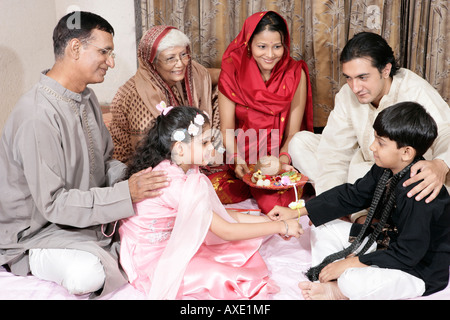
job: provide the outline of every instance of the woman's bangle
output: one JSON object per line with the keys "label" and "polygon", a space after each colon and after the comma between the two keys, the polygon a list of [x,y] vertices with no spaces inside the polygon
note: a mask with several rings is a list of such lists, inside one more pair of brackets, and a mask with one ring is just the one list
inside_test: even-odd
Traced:
{"label": "woman's bangle", "polygon": [[283,155],[287,156],[289,160],[288,164],[291,165],[292,163],[292,159],[290,155],[288,155],[290,154],[286,152],[282,152],[279,154],[279,158],[280,157]]}
{"label": "woman's bangle", "polygon": [[286,232],[284,236],[284,237],[288,238],[289,237],[288,232],[289,232],[289,228],[288,224],[285,220],[281,220],[284,222],[286,230]]}

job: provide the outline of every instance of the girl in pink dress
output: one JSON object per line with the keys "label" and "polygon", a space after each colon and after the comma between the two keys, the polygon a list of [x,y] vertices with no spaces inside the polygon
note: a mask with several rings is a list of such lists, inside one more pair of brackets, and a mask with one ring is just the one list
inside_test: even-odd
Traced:
{"label": "girl in pink dress", "polygon": [[121,221],[119,232],[121,239],[120,261],[132,285],[145,293],[151,299],[265,299],[275,290],[275,286],[270,285],[267,268],[258,251],[264,236],[278,233],[288,237],[298,237],[303,232],[296,219],[281,221],[270,221],[267,217],[242,214],[226,210],[219,200],[209,179],[198,171],[198,165],[206,165],[214,150],[211,143],[210,123],[207,115],[197,108],[189,107],[165,107],[160,105],[161,115],[156,118],[146,137],[141,142],[129,167],[129,175],[152,166],[156,170],[165,170],[170,178],[170,186],[164,189],[159,197],[145,200],[134,204],[135,216]]}

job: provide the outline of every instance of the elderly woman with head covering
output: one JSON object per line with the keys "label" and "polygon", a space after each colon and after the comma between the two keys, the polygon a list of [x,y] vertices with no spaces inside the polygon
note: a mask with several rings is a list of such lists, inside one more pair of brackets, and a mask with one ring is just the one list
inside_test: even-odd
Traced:
{"label": "elderly woman with head covering", "polygon": [[[187,105],[196,107],[206,112],[212,117],[212,101],[211,76],[207,69],[191,59],[190,42],[187,36],[179,30],[170,26],[155,26],[147,31],[141,39],[138,50],[139,67],[135,75],[128,80],[124,85],[120,87],[111,104],[112,118],[110,129],[115,146],[114,158],[126,163],[134,151],[137,143],[143,135],[153,119],[161,113],[156,109],[156,105],[163,101],[169,106]],[[213,118],[213,127],[215,122]]]}

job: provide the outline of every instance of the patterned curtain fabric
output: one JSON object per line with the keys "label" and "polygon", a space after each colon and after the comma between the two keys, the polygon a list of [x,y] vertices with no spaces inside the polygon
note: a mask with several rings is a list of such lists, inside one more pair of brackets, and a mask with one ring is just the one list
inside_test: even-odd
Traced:
{"label": "patterned curtain fabric", "polygon": [[144,32],[154,25],[173,25],[188,35],[191,40],[194,59],[206,67],[220,67],[221,57],[226,48],[239,32],[246,18],[256,12],[270,10],[280,13],[288,22],[291,35],[291,57],[306,60],[309,68],[313,90],[314,116],[314,127],[325,127],[328,116],[334,105],[334,97],[344,83],[338,56],[346,42],[356,33],[363,31],[371,31],[382,35],[392,47],[401,66],[408,68],[428,80],[440,93],[446,101],[450,102],[450,3],[446,0],[329,0],[325,1],[303,0],[255,0],[251,1],[231,0],[136,0],[138,26],[143,26],[137,32]]}

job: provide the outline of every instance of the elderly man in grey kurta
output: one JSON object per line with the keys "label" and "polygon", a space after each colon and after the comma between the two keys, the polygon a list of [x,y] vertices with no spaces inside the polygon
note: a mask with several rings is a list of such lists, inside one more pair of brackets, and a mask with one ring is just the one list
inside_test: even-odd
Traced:
{"label": "elderly man in grey kurta", "polygon": [[107,21],[96,15],[84,12],[75,12],[62,18],[56,27],[53,36],[56,61],[52,69],[41,74],[39,82],[19,100],[5,125],[0,142],[0,173],[4,179],[0,186],[0,265],[7,265],[14,274],[24,275],[31,271],[37,277],[59,283],[75,294],[95,293],[106,294],[125,284],[126,280],[119,266],[116,245],[112,237],[114,221],[134,215],[132,203],[159,194],[158,189],[167,185],[168,181],[164,173],[148,171],[136,174],[126,181],[120,181],[126,167],[121,162],[111,159],[113,148],[112,140],[104,123],[97,98],[87,84],[103,82],[107,69],[114,67],[113,40],[114,30]]}

